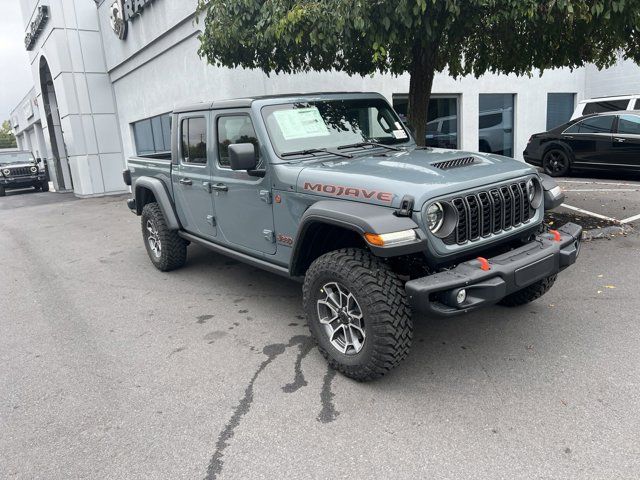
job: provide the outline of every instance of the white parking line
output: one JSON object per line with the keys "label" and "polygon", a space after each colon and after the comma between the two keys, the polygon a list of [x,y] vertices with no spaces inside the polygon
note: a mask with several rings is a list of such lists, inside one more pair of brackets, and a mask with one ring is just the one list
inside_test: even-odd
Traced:
{"label": "white parking line", "polygon": [[640,185],[638,188],[634,189],[561,189],[565,192],[635,192],[640,190]]}
{"label": "white parking line", "polygon": [[573,210],[583,214],[609,221],[619,224],[622,222],[614,218],[603,215],[566,204],[566,202],[560,206],[572,210]]}
{"label": "white parking line", "polygon": [[636,220],[640,220],[640,214],[627,218],[619,222],[622,224],[626,224],[632,222]]}
{"label": "white parking line", "polygon": [[557,183],[565,183],[588,184],[603,185],[622,186],[626,186],[639,187],[640,189],[640,184],[634,183],[616,183],[610,182],[588,181],[565,180],[564,180],[556,180]]}

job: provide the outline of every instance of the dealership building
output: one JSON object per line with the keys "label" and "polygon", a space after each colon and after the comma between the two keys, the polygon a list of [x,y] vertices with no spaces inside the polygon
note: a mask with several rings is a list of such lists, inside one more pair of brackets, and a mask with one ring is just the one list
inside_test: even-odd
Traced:
{"label": "dealership building", "polygon": [[[406,113],[409,76],[376,75],[362,78],[339,73],[313,73],[268,76],[260,71],[211,67],[197,55],[200,25],[195,22],[196,0],[20,0],[25,28],[25,47],[28,51],[34,85],[11,113],[10,120],[21,148],[31,150],[37,158],[46,159],[54,186],[59,191],[73,191],[79,198],[127,192],[121,176],[128,156],[151,154],[169,150],[170,112],[178,106],[219,99],[296,92],[341,91],[376,91],[385,95],[401,114]],[[443,147],[496,152],[520,159],[530,135],[560,124],[569,119],[577,101],[587,98],[640,93],[640,68],[628,62],[601,72],[594,68],[560,69],[529,77],[488,74],[479,78],[469,77],[454,79],[443,73],[436,76],[429,108],[429,132]]]}

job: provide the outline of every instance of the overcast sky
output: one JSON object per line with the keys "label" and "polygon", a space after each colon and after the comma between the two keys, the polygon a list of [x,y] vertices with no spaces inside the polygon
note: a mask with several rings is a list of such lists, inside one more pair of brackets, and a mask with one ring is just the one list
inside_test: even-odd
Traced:
{"label": "overcast sky", "polygon": [[33,85],[28,56],[24,44],[24,37],[25,33],[22,21],[20,5],[17,0],[0,0],[2,11],[0,15],[0,122],[9,119],[9,113],[27,93]]}

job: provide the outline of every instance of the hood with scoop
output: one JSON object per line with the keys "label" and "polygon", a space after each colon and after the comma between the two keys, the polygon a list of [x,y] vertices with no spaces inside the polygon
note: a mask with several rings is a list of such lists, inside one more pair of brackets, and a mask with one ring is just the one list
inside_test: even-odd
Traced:
{"label": "hood with scoop", "polygon": [[410,151],[386,152],[375,155],[359,156],[349,159],[332,159],[312,164],[302,169],[298,177],[297,190],[304,193],[336,198],[343,200],[351,200],[399,208],[403,196],[408,195],[414,197],[416,210],[421,208],[426,201],[437,197],[523,177],[536,171],[524,163],[513,159],[497,155],[447,150],[425,150],[415,149]]}

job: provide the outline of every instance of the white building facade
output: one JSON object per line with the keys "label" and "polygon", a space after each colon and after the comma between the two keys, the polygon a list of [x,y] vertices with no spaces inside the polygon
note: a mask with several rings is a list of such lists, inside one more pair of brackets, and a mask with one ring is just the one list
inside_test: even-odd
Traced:
{"label": "white building facade", "polygon": [[[35,87],[14,110],[11,122],[22,146],[48,159],[50,173],[58,190],[72,190],[80,197],[119,193],[127,190],[120,176],[128,156],[169,150],[169,112],[179,105],[236,97],[294,92],[341,91],[379,91],[402,113],[406,110],[406,97],[409,87],[409,76],[375,75],[371,77],[352,77],[339,73],[315,73],[267,76],[259,71],[211,67],[197,55],[199,26],[195,21],[196,0],[20,0]],[[444,74],[437,74],[429,107],[428,144],[443,147],[490,151],[520,158],[530,135],[568,120],[577,101],[594,96],[640,93],[640,69],[635,65],[625,63],[604,73],[591,68],[554,70],[530,77],[498,75],[454,79]],[[31,119],[22,119],[21,110],[27,98],[37,112]],[[42,23],[43,7],[47,18]]]}

